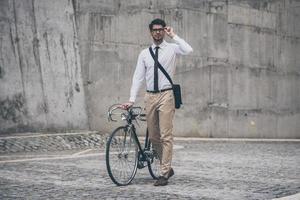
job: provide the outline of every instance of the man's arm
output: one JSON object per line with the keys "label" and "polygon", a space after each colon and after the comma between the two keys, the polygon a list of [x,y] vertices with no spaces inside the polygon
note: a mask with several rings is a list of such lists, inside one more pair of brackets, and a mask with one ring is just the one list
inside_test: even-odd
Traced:
{"label": "man's arm", "polygon": [[131,86],[129,102],[125,103],[122,104],[122,108],[126,109],[132,106],[134,103],[139,90],[145,79],[145,68],[143,62],[142,56],[142,52],[141,52],[138,58],[138,59],[136,67],[132,80],[132,86]]}
{"label": "man's arm", "polygon": [[191,46],[181,38],[175,34],[175,33],[172,27],[166,27],[165,30],[166,34],[174,40],[176,44],[175,52],[176,54],[180,54],[185,55],[191,53],[193,50]]}

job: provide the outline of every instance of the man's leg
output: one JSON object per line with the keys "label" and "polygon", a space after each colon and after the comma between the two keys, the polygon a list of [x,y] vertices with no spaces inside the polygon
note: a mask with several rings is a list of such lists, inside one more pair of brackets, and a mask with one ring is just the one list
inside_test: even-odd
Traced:
{"label": "man's leg", "polygon": [[161,163],[162,154],[162,150],[160,138],[159,122],[159,118],[157,109],[159,97],[159,94],[152,94],[146,93],[145,98],[145,102],[147,118],[147,125],[149,136],[149,138],[152,144],[153,148],[158,154]]}
{"label": "man's leg", "polygon": [[160,139],[162,147],[161,172],[161,175],[167,178],[171,169],[171,165],[173,150],[173,121],[175,110],[173,91],[171,90],[161,94],[159,108],[158,110],[159,114],[159,125],[161,137]]}

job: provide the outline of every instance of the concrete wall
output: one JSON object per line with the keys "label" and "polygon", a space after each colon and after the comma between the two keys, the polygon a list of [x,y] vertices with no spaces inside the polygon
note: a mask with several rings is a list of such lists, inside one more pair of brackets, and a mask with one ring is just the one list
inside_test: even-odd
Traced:
{"label": "concrete wall", "polygon": [[[106,111],[110,104],[128,101],[131,82],[138,54],[141,50],[151,44],[147,26],[153,18],[160,17],[166,20],[169,25],[173,26],[177,33],[193,46],[194,51],[191,55],[179,58],[177,62],[176,82],[182,83],[184,107],[176,112],[174,134],[178,136],[229,137],[286,138],[300,138],[300,68],[299,64],[300,47],[299,43],[300,39],[300,1],[286,0],[238,0],[220,1],[166,0],[162,1],[146,0],[132,0],[128,1],[114,0],[83,0],[76,2],[76,11],[79,33],[81,63],[87,97],[88,112],[90,128],[110,131],[116,124],[110,125],[106,120]],[[143,98],[144,91],[141,92],[138,104],[143,105]]]}
{"label": "concrete wall", "polygon": [[[126,0],[0,0],[0,132],[4,132],[71,129],[84,129],[89,128],[93,130],[110,131],[117,125],[106,122],[107,108],[114,103],[128,101],[132,77],[139,52],[152,43],[147,26],[153,18],[160,17],[166,20],[180,36],[193,46],[194,52],[187,56],[178,58],[175,82],[182,84],[184,107],[176,112],[174,135],[179,136],[221,137],[292,138],[300,138],[300,25],[300,2],[295,0],[231,0],[227,1],[217,0]],[[143,106],[143,91],[141,91],[138,104]]]}
{"label": "concrete wall", "polygon": [[0,133],[48,130],[52,131],[76,129],[88,129],[85,98],[82,80],[76,26],[72,1],[64,0],[0,0],[0,115]]}

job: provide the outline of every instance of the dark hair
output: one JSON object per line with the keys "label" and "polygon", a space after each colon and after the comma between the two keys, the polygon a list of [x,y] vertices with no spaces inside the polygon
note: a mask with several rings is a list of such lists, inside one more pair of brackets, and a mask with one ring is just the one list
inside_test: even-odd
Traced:
{"label": "dark hair", "polygon": [[149,29],[152,30],[154,24],[155,25],[161,25],[162,27],[166,27],[166,24],[164,20],[157,18],[153,20],[149,25]]}

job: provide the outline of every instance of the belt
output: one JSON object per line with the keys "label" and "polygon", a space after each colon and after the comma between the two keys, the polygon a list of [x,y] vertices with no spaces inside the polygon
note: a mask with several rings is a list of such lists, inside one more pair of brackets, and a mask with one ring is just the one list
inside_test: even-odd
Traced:
{"label": "belt", "polygon": [[172,88],[166,88],[168,89],[164,89],[156,91],[151,91],[147,90],[147,92],[152,93],[159,93],[163,92],[174,89]]}

